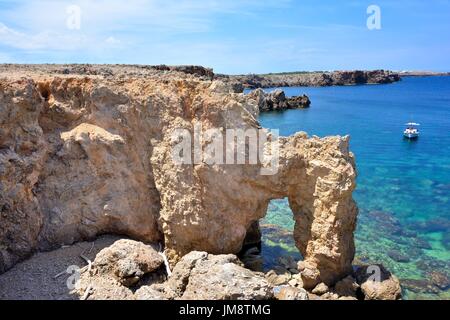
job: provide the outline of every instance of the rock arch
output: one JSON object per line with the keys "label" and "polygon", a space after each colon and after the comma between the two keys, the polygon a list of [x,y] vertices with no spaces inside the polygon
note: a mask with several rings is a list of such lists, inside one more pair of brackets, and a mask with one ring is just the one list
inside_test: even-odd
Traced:
{"label": "rock arch", "polygon": [[260,175],[262,164],[209,165],[205,163],[180,165],[173,163],[171,153],[173,144],[171,133],[176,129],[185,128],[191,131],[197,123],[205,128],[259,129],[257,101],[242,94],[233,94],[228,84],[174,72],[170,73],[149,73],[147,77],[127,78],[123,81],[112,78],[49,77],[39,86],[41,76],[26,80],[20,78],[0,81],[0,109],[1,137],[0,168],[3,173],[0,177],[0,222],[0,273],[39,248],[44,250],[107,233],[121,233],[143,241],[165,241],[166,251],[172,262],[194,249],[214,253],[239,253],[249,225],[265,216],[270,199],[288,197],[296,222],[294,236],[298,247],[305,259],[304,282],[307,287],[321,281],[330,284],[349,273],[354,253],[353,233],[358,211],[352,197],[356,175],[353,155],[349,152],[348,137],[309,138],[303,133],[280,139],[279,170],[275,175]]}
{"label": "rock arch", "polygon": [[[279,139],[280,152],[278,173],[265,176],[260,174],[261,165],[209,165],[203,164],[178,166],[170,163],[170,144],[168,136],[175,128],[173,124],[182,125],[190,131],[199,120],[205,128],[258,128],[257,109],[254,102],[240,95],[233,95],[234,99],[226,104],[216,94],[198,99],[190,97],[192,103],[189,107],[200,112],[193,118],[170,122],[152,158],[156,184],[161,196],[161,210],[160,217],[168,256],[175,262],[183,255],[193,250],[203,250],[212,253],[239,253],[247,232],[253,222],[264,217],[270,200],[287,197],[296,221],[294,235],[296,245],[305,259],[305,270],[301,273],[306,287],[313,287],[321,281],[331,285],[351,272],[351,265],[354,255],[354,244],[353,233],[356,225],[357,207],[351,196],[355,186],[356,173],[353,155],[349,150],[349,137],[308,138],[305,132]],[[227,116],[216,116],[221,113]]]}

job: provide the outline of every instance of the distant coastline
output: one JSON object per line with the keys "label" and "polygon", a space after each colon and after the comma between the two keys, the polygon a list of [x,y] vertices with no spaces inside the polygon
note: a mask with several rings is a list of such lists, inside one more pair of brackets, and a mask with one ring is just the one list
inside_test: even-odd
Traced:
{"label": "distant coastline", "polygon": [[422,71],[402,71],[397,73],[400,75],[398,76],[403,77],[418,77],[437,76],[450,76],[450,72],[440,72]]}
{"label": "distant coastline", "polygon": [[349,70],[347,71],[300,71],[260,74],[232,75],[216,74],[215,77],[227,82],[242,86],[247,89],[278,87],[312,87],[335,86],[357,85],[370,84],[387,84],[399,81],[404,77],[449,76],[450,72],[414,71],[367,70]]}
{"label": "distant coastline", "polygon": [[402,80],[398,73],[386,70],[374,70],[370,71],[358,70],[353,70],[349,71],[341,71],[323,72],[319,71],[313,72],[292,72],[282,73],[260,74],[236,75],[224,75],[218,74],[214,76],[226,82],[230,82],[234,84],[240,84],[245,88],[255,89],[256,88],[283,87],[308,87],[315,86],[319,87],[326,86],[338,86],[368,84],[386,84],[396,82]]}

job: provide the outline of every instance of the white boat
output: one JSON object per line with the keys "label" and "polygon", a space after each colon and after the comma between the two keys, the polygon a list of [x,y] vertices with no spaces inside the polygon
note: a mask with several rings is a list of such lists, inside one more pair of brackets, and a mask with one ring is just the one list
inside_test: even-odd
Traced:
{"label": "white boat", "polygon": [[404,124],[408,127],[404,130],[404,137],[410,139],[414,139],[418,138],[419,134],[419,130],[416,128],[421,125],[420,124],[412,122],[411,122]]}

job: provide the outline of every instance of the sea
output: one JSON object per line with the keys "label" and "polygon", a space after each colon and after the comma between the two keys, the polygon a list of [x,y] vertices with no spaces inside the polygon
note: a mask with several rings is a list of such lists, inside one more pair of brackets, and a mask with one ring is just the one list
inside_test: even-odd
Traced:
{"label": "sea", "polygon": [[[403,299],[450,299],[450,97],[450,76],[407,77],[393,84],[322,87],[290,87],[282,88],[287,96],[307,94],[312,101],[311,108],[261,113],[259,120],[263,127],[279,130],[281,135],[290,135],[299,131],[305,131],[311,136],[350,135],[350,149],[355,154],[358,176],[354,196],[360,211],[355,235],[356,253],[354,264],[368,264],[381,263],[402,281]],[[293,216],[286,199],[271,201],[266,217],[262,220],[264,268],[270,269],[281,255],[293,255],[301,259],[292,237],[292,232],[294,225]],[[408,140],[403,137],[404,124],[411,121],[419,123],[420,137],[416,140]],[[270,91],[278,88],[264,89]]]}

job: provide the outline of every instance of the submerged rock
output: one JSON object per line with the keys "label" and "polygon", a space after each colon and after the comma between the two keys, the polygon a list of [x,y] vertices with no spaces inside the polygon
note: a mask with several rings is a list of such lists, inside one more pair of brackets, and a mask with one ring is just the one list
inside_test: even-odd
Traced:
{"label": "submerged rock", "polygon": [[450,286],[450,279],[447,273],[437,271],[433,271],[428,275],[430,278],[432,283],[440,289],[443,290],[447,290]]}
{"label": "submerged rock", "polygon": [[440,290],[428,279],[402,279],[402,287],[413,292],[418,293],[428,293],[435,294],[439,293]]}
{"label": "submerged rock", "polygon": [[406,263],[410,261],[410,258],[401,252],[402,251],[396,250],[389,250],[387,254],[388,254],[389,257],[395,261],[403,263]]}

